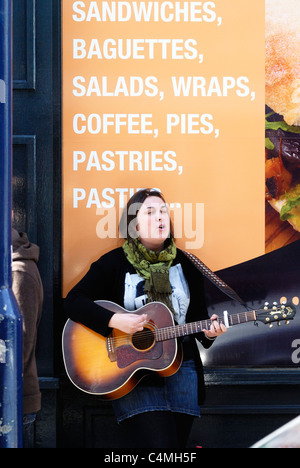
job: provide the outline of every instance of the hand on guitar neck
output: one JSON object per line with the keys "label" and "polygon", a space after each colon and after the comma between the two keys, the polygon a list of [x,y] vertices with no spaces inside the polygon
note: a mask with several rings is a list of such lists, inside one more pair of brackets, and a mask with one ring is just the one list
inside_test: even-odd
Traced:
{"label": "hand on guitar neck", "polygon": [[226,327],[223,323],[219,323],[218,320],[218,316],[215,314],[211,316],[212,323],[209,330],[203,329],[203,331],[208,338],[215,338],[227,332],[227,328]]}

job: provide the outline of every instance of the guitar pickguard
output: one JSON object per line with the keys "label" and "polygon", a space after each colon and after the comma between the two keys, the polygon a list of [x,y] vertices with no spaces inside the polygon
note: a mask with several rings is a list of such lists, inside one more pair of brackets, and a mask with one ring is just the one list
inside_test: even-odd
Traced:
{"label": "guitar pickguard", "polygon": [[158,359],[162,356],[163,350],[163,343],[158,341],[150,350],[146,351],[141,351],[136,349],[130,345],[123,345],[117,348],[116,352],[117,358],[117,364],[120,369],[122,369],[137,361],[146,360],[154,360]]}

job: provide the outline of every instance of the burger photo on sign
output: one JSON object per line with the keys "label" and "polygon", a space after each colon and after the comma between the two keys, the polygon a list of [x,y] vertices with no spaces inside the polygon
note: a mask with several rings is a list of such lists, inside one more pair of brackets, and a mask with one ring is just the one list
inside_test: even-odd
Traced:
{"label": "burger photo on sign", "polygon": [[289,222],[296,231],[300,232],[300,0],[266,0],[266,121],[266,198],[268,202],[278,213],[282,222]]}

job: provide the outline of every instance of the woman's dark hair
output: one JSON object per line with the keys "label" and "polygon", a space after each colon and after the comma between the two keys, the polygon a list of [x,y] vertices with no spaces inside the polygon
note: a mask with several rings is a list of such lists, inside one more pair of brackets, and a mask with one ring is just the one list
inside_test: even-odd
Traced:
{"label": "woman's dark hair", "polygon": [[[137,237],[136,224],[136,220],[138,212],[145,200],[149,197],[157,197],[161,199],[165,203],[166,203],[165,199],[163,195],[159,190],[155,189],[148,188],[146,189],[142,189],[138,191],[131,197],[126,206],[124,210],[120,221],[119,230],[122,236],[128,240],[130,240]],[[170,234],[173,238],[173,227],[170,219]]]}

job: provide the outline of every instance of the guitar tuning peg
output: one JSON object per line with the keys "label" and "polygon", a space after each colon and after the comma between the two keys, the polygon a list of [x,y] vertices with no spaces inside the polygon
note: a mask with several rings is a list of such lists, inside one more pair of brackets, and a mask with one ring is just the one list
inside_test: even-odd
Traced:
{"label": "guitar tuning peg", "polygon": [[282,324],[279,322],[277,322],[277,325],[280,326]]}
{"label": "guitar tuning peg", "polygon": [[269,328],[273,328],[273,324],[271,324],[270,323]]}
{"label": "guitar tuning peg", "polygon": [[300,298],[296,296],[296,298],[295,296],[292,300],[292,303],[296,306],[298,306],[300,301],[299,299]]}
{"label": "guitar tuning peg", "polygon": [[274,303],[273,301],[273,305],[276,306],[279,304],[275,301]]}
{"label": "guitar tuning peg", "polygon": [[270,304],[267,302],[266,301],[264,305],[267,306]]}
{"label": "guitar tuning peg", "polygon": [[289,323],[290,323],[288,319],[285,323],[286,323],[287,326]]}

